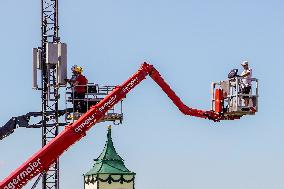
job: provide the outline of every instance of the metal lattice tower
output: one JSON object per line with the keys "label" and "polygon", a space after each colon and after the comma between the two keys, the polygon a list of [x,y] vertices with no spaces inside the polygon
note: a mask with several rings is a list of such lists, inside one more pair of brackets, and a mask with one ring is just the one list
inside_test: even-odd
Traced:
{"label": "metal lattice tower", "polygon": [[[47,54],[46,44],[49,42],[58,43],[60,40],[58,32],[59,28],[58,23],[58,0],[41,0],[41,17],[42,23],[41,27],[42,37],[41,54],[42,76],[42,147],[46,145],[49,141],[57,136],[59,131],[59,117],[58,113],[59,101],[59,87],[57,84],[57,67],[46,63],[46,52]],[[59,189],[59,159],[57,159],[53,165],[49,169],[49,170],[42,174],[42,189]]]}

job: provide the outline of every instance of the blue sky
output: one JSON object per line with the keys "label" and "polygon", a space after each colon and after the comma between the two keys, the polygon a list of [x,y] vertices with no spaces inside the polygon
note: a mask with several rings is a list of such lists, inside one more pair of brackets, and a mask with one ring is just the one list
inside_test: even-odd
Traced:
{"label": "blue sky", "polygon": [[[147,61],[155,66],[178,94],[188,105],[202,109],[210,109],[210,85],[212,81],[224,80],[230,69],[240,67],[240,61],[249,60],[255,77],[260,78],[260,87],[259,112],[254,116],[248,116],[236,121],[226,121],[216,123],[196,118],[183,116],[151,79],[144,81],[128,95],[124,103],[125,120],[123,125],[113,127],[113,139],[118,152],[123,157],[128,168],[137,173],[136,189],[181,188],[210,189],[277,189],[284,188],[283,176],[284,172],[283,104],[281,97],[283,92],[284,32],[284,2],[279,0],[242,0],[232,1],[218,0],[212,1],[182,0],[104,1],[60,1],[60,29],[61,41],[68,43],[68,53],[69,67],[74,64],[82,65],[89,80],[101,84],[118,85],[138,69],[140,63]],[[0,95],[0,123],[4,124],[12,116],[22,115],[29,111],[40,110],[40,93],[31,89],[31,49],[40,45],[40,1],[10,1],[0,1],[1,10],[0,15],[1,28],[0,32],[1,72],[2,89]],[[86,137],[66,152],[61,158],[61,188],[83,188],[82,174],[88,171],[92,165],[92,159],[96,158],[102,150],[106,137],[106,123],[97,125],[89,131]],[[41,147],[40,130],[18,129],[14,134],[0,142],[0,181],[4,178]]]}

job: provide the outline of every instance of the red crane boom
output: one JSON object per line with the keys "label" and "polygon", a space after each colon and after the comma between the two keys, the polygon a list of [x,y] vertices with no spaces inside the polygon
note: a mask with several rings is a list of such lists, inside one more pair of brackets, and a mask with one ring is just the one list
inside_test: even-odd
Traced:
{"label": "red crane boom", "polygon": [[[149,75],[162,89],[179,109],[183,114],[217,121],[225,119],[222,115],[213,111],[205,111],[191,108],[185,105],[170,87],[164,80],[159,73],[153,66],[146,63],[143,63],[137,72],[121,85],[117,86],[114,90],[96,105],[91,107],[89,111],[88,111],[75,122],[65,127],[65,128],[57,137],[52,140],[45,146],[36,153],[0,183],[0,189],[20,189],[30,180],[40,173],[46,171],[56,160],[62,154],[70,147],[85,136],[87,131],[95,124],[99,122],[104,117],[105,113],[117,103],[127,96],[125,95],[130,91]],[[237,119],[240,117],[232,117],[228,119]]]}

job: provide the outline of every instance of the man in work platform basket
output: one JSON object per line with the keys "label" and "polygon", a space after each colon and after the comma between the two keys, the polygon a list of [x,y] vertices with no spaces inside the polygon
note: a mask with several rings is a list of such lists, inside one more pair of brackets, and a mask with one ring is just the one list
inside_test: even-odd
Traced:
{"label": "man in work platform basket", "polygon": [[86,108],[86,106],[85,101],[84,101],[87,88],[88,81],[86,77],[83,75],[82,74],[83,70],[82,67],[75,65],[71,68],[73,74],[71,79],[67,80],[68,82],[72,87],[72,97],[74,104],[74,110],[75,112],[84,113]]}
{"label": "man in work platform basket", "polygon": [[[249,67],[248,61],[243,61],[241,64],[244,70],[243,71],[240,76],[241,77],[243,78],[242,81],[241,87],[242,91],[243,94],[248,95],[251,93],[252,87],[252,69],[250,68]],[[243,99],[244,99],[244,103],[246,107],[245,109],[247,109],[249,105],[249,98],[250,100],[249,96],[244,96]]]}

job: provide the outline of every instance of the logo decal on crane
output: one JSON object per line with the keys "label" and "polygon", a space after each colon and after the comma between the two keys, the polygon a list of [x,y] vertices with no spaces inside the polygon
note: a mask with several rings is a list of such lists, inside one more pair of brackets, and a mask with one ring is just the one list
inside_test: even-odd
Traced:
{"label": "logo decal on crane", "polygon": [[4,187],[4,189],[16,189],[15,185],[17,185],[19,183],[25,182],[25,180],[27,180],[30,175],[30,173],[32,177],[32,173],[37,168],[38,168],[40,164],[41,165],[40,159],[39,157],[36,161],[28,164],[29,166],[23,171],[15,178]]}
{"label": "logo decal on crane", "polygon": [[99,108],[98,108],[101,113],[102,111],[102,114],[105,109],[107,107],[111,105],[115,105],[114,104],[117,98],[117,96],[115,95],[109,99],[106,103]]}
{"label": "logo decal on crane", "polygon": [[91,124],[89,123],[93,122],[94,118],[95,118],[95,114],[92,114],[90,117],[86,118],[86,120],[79,125],[75,130],[75,132],[80,133],[78,132],[82,132],[82,130],[85,126]]}
{"label": "logo decal on crane", "polygon": [[130,91],[134,86],[138,80],[138,77],[136,77],[128,83],[125,88],[122,89],[123,92],[126,93]]}

